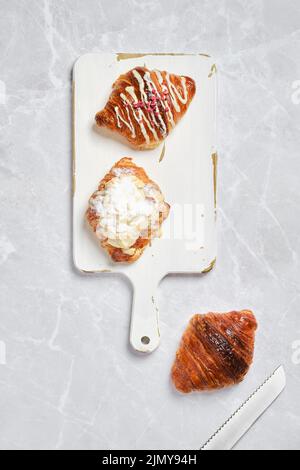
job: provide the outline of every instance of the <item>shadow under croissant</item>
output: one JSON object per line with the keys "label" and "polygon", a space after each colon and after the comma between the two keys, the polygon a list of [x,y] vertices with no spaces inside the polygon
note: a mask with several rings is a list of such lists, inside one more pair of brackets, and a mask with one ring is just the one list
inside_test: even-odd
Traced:
{"label": "shadow under croissant", "polygon": [[[92,131],[97,134],[106,139],[112,140],[126,146],[127,148],[133,150],[138,151],[142,150],[135,146],[130,144],[130,142],[124,137],[117,132],[111,130],[105,127],[99,127],[95,122],[92,127]],[[156,147],[152,148],[146,149],[143,149],[143,151],[149,151],[155,149]],[[161,143],[160,141],[158,147]]]}

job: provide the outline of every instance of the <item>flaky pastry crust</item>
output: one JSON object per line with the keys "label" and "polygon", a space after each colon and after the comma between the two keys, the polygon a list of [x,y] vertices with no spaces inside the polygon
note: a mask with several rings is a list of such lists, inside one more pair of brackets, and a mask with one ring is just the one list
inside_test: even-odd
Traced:
{"label": "flaky pastry crust", "polygon": [[196,85],[194,80],[190,77],[171,74],[165,71],[149,70],[145,67],[136,67],[118,78],[113,85],[111,94],[105,108],[96,114],[95,119],[98,126],[107,128],[121,136],[135,149],[144,150],[156,148],[164,140],[186,112],[196,92]]}
{"label": "flaky pastry crust", "polygon": [[[94,233],[96,232],[99,221],[99,216],[96,212],[91,204],[92,200],[98,196],[99,192],[101,192],[112,179],[116,177],[116,170],[124,171],[129,170],[131,174],[135,176],[146,185],[151,185],[159,191],[161,191],[157,184],[150,179],[143,168],[136,166],[131,157],[125,157],[116,163],[100,182],[98,188],[90,198],[90,204],[86,214],[87,221]],[[108,240],[104,240],[100,241],[101,246],[108,252],[113,261],[124,263],[133,263],[141,256],[146,247],[150,244],[151,240],[158,235],[159,230],[154,230],[149,229],[147,237],[140,236],[130,248],[133,253],[131,254],[126,253],[122,248],[117,248],[109,244]],[[168,217],[170,208],[168,203],[164,202],[162,211],[159,214],[159,225],[158,229],[160,228],[164,220]]]}
{"label": "flaky pastry crust", "polygon": [[247,373],[253,361],[255,334],[257,324],[254,314],[249,310],[233,311],[225,314],[211,313],[203,315],[198,314],[193,316],[182,338],[171,373],[172,380],[177,390],[183,393],[188,393],[194,391],[210,391],[230,386],[241,382]]}

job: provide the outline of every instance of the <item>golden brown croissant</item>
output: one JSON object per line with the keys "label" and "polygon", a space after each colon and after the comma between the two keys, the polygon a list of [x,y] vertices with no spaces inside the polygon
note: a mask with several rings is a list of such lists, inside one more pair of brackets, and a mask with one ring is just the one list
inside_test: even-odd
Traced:
{"label": "golden brown croissant", "polygon": [[123,158],[113,166],[110,171],[101,181],[96,192],[91,196],[86,216],[89,224],[99,240],[101,245],[109,254],[115,262],[121,262],[132,263],[138,259],[152,239],[160,235],[161,225],[168,215],[170,207],[165,201],[160,189],[148,176],[144,170],[133,163],[131,158]]}
{"label": "golden brown croissant", "polygon": [[156,148],[167,136],[186,112],[196,92],[196,86],[194,80],[185,76],[180,76],[157,70],[151,71],[144,67],[137,67],[120,76],[113,85],[113,89],[105,108],[96,114],[95,118],[99,127],[104,127],[116,132],[126,139],[131,146],[140,150]]}
{"label": "golden brown croissant", "polygon": [[193,316],[182,338],[171,373],[173,382],[178,391],[185,393],[193,391],[208,391],[222,388],[236,384],[242,381],[247,373],[253,360],[255,336],[257,324],[254,314],[250,311],[246,310],[240,312],[234,311],[224,314],[217,314],[211,313],[204,315],[197,315]]}

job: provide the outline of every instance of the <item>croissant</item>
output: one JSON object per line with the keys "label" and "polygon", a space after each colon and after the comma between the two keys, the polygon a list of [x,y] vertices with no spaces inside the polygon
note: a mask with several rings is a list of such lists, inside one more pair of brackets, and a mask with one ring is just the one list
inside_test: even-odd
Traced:
{"label": "croissant", "polygon": [[165,202],[164,197],[158,185],[149,178],[144,169],[135,165],[130,158],[124,158],[115,164],[106,176],[100,181],[97,191],[91,196],[86,214],[87,221],[102,246],[115,262],[132,263],[138,259],[152,239],[160,235],[162,222],[168,217],[170,206]]}
{"label": "croissant", "polygon": [[136,67],[118,78],[113,85],[112,92],[104,109],[96,114],[95,118],[98,126],[107,128],[121,135],[133,148],[142,150],[155,148],[165,139],[187,110],[196,92],[196,86],[194,80],[185,76],[180,76],[157,70],[151,71],[144,67]]}
{"label": "croissant", "polygon": [[182,338],[171,373],[172,380],[177,390],[183,393],[188,393],[192,391],[209,391],[219,389],[236,384],[242,381],[247,373],[253,360],[255,336],[257,324],[254,314],[250,311],[246,310],[240,312],[234,311],[224,314],[209,313],[205,315],[197,315],[193,316]]}

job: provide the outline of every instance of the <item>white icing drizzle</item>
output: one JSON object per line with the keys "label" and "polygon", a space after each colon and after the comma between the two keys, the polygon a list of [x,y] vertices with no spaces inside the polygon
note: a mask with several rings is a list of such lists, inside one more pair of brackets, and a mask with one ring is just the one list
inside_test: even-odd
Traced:
{"label": "white icing drizzle", "polygon": [[183,88],[184,96],[182,97],[174,84],[171,82],[170,77],[168,73],[166,73],[166,79],[171,96],[172,101],[175,108],[177,112],[180,112],[180,107],[176,98],[177,97],[182,104],[186,104],[187,102],[188,96],[185,77],[181,77],[181,83]]}
{"label": "white icing drizzle", "polygon": [[[158,92],[157,88],[151,78],[150,72],[146,72],[144,75],[144,79],[145,81],[148,85],[149,91],[153,91],[151,90],[151,86],[155,89],[158,94]],[[167,129],[164,121],[161,115],[161,113],[160,112],[158,116],[160,123],[160,125],[162,129],[162,134],[165,135],[167,134]],[[163,100],[161,100],[161,103],[164,110],[166,109],[166,107]],[[157,123],[156,119],[153,112],[152,111],[153,118],[155,122],[156,123]]]}
{"label": "white icing drizzle", "polygon": [[144,80],[138,72],[134,68],[133,73],[133,74],[137,80],[139,84],[140,91],[142,99],[144,102],[147,101],[147,95],[145,91],[145,84]]}
{"label": "white icing drizzle", "polygon": [[[163,78],[160,72],[161,71],[155,70],[156,75],[161,86],[163,90],[169,91],[167,86],[163,84]],[[175,126],[174,118],[172,112],[169,106],[168,105],[168,109],[167,116],[169,120],[169,122],[171,122],[172,127],[176,127]],[[163,107],[165,111],[166,107],[166,106],[164,102],[163,101]]]}
{"label": "white icing drizzle", "polygon": [[[159,139],[156,130],[151,124],[152,122],[160,131],[163,136],[167,135],[167,128],[161,113],[156,114],[152,108],[149,112],[151,118],[151,122],[147,119],[145,113],[141,108],[135,109],[132,102],[126,95],[122,93],[121,97],[125,105],[127,115],[127,119],[120,114],[119,107],[115,106],[115,111],[117,120],[117,124],[120,129],[122,125],[121,122],[125,124],[131,132],[132,137],[135,138],[136,136],[135,128],[130,117],[130,109],[135,120],[139,125],[146,142],[148,144],[151,142],[146,128],[144,122],[157,142]],[[162,90],[166,90],[170,94],[170,98],[174,107],[177,112],[180,112],[180,103],[186,104],[188,99],[188,94],[185,77],[181,77],[181,82],[183,90],[183,97],[180,93],[170,79],[170,75],[166,72],[166,84],[159,70],[154,70]],[[151,72],[147,71],[142,78],[141,74],[134,68],[133,74],[138,83],[142,102],[146,105],[148,102],[148,97],[144,87],[147,85],[148,91],[152,93],[154,89],[159,95],[159,93],[155,84],[151,78]],[[174,117],[169,105],[161,98],[160,103],[169,121],[173,127],[175,126]],[[134,86],[126,86],[126,91],[137,104],[139,100],[136,95]]]}
{"label": "white icing drizzle", "polygon": [[[146,117],[144,113],[141,109],[138,109],[138,118],[136,118],[137,121],[140,126],[142,133],[144,136],[147,143],[150,143],[149,135],[148,134],[143,123],[143,119],[145,121],[149,129],[152,133],[154,137],[157,142],[159,140],[157,134],[155,130],[151,125],[149,121]],[[126,88],[126,90],[135,101],[136,102],[138,102],[138,99],[135,93],[134,87],[132,86]],[[134,116],[136,114],[133,109]],[[131,103],[130,105],[133,110]]]}
{"label": "white icing drizzle", "polygon": [[[133,70],[133,73],[138,82],[141,96],[143,103],[145,103],[149,100],[145,91],[145,82],[148,86],[148,90],[152,93],[151,83],[153,88],[157,90],[154,84],[151,79],[149,71],[145,73],[143,79],[142,77],[137,70]],[[162,129],[162,134],[164,137],[167,133],[167,129],[163,119],[162,118],[160,114],[158,115],[160,123],[160,124],[157,122],[156,117],[153,110],[150,111],[152,121],[153,121],[156,126],[157,127]]]}
{"label": "white icing drizzle", "polygon": [[132,123],[129,113],[128,109],[125,111],[127,111],[128,121],[122,117],[119,111],[119,107],[117,106],[115,106],[115,111],[117,119],[117,124],[120,129],[121,127],[121,121],[131,130],[131,134],[134,139],[136,136],[135,129]]}
{"label": "white icing drizzle", "polygon": [[[128,107],[131,109],[133,114],[134,118],[138,123],[144,136],[147,143],[151,142],[144,126],[140,116],[135,110],[132,105],[131,101],[127,98],[125,94],[121,93],[120,95],[123,101],[123,102],[127,104],[126,108],[129,121],[133,127],[132,122],[130,118],[130,115]],[[130,95],[130,89],[132,88],[134,93],[134,88],[132,87],[127,87],[126,90]],[[135,93],[133,97],[136,102],[137,100]],[[136,137],[136,134],[132,137]]]}
{"label": "white icing drizzle", "polygon": [[[142,121],[142,117],[138,109],[137,112],[133,107],[131,101],[122,93],[120,95],[123,101],[123,102],[127,104],[127,114],[131,124],[132,122],[130,116],[128,106],[131,110],[133,114],[134,118],[139,125],[147,143],[150,143],[150,140],[143,123]],[[131,93],[131,89],[132,89],[134,94],[134,88],[132,87],[127,87],[126,90],[130,95]],[[133,97],[136,102],[137,98],[135,93]],[[134,138],[137,135],[135,134]]]}

